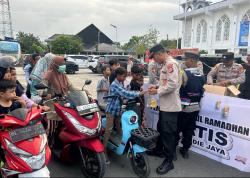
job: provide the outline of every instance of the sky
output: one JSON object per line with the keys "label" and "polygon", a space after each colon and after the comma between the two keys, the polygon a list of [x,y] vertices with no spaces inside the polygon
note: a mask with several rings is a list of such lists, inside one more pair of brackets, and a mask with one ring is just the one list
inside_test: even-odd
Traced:
{"label": "sky", "polygon": [[[123,44],[129,40],[132,35],[144,35],[151,26],[157,29],[160,33],[158,39],[166,39],[168,34],[170,39],[177,38],[178,26],[178,22],[173,20],[173,16],[178,14],[179,12],[178,0],[9,0],[10,2],[13,27],[14,33],[21,31],[28,33],[32,33],[37,36],[42,40],[44,40],[56,33],[65,34],[76,34],[92,23],[94,24],[109,37],[114,41],[116,41],[116,36],[115,29],[110,24],[117,26],[117,41]],[[220,0],[209,0],[212,2],[216,2]]]}

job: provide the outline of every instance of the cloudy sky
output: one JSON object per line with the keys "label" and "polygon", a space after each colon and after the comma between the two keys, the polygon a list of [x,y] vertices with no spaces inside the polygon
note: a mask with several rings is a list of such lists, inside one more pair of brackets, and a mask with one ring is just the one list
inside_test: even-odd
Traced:
{"label": "cloudy sky", "polygon": [[[33,33],[38,36],[43,40],[56,33],[71,34],[75,34],[77,33],[90,24],[93,23],[108,36],[115,41],[115,30],[109,25],[114,23],[118,28],[118,41],[122,43],[127,42],[132,35],[140,35],[145,33],[150,26],[151,25],[160,31],[159,39],[166,38],[168,33],[169,38],[177,38],[177,21],[172,20],[174,15],[178,14],[179,9],[178,4],[178,0],[9,0],[10,2],[12,16],[13,26],[15,32],[21,31]],[[210,0],[216,2],[220,0]]]}

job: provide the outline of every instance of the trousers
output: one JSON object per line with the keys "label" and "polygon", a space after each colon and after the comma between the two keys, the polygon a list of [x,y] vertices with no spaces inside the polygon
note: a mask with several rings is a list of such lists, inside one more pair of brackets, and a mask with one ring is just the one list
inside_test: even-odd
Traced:
{"label": "trousers", "polygon": [[[196,120],[198,116],[199,112],[200,111],[197,111],[188,113],[182,112],[180,112],[178,116],[177,130],[176,139],[176,145],[177,147],[180,140],[181,138],[181,142],[183,145],[183,149],[187,150],[191,147],[192,143],[192,136],[194,135],[194,131],[196,127]],[[182,133],[182,138],[180,137],[180,133]]]}
{"label": "trousers", "polygon": [[164,153],[166,159],[170,162],[172,162],[174,153],[175,151],[176,136],[177,128],[177,124],[178,112],[168,112],[160,111],[159,114],[159,120],[157,125],[157,129],[160,134],[160,136],[157,142],[156,151],[159,151]]}

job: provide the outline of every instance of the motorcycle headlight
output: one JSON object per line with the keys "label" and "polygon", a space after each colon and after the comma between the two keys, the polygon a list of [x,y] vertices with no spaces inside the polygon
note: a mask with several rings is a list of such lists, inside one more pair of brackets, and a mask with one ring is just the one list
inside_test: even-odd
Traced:
{"label": "motorcycle headlight", "polygon": [[138,121],[138,117],[136,116],[132,116],[129,120],[129,122],[131,125],[137,123]]}
{"label": "motorcycle headlight", "polygon": [[[18,148],[12,143],[6,139],[5,140],[5,141],[9,149],[14,153],[21,159],[28,164],[31,168],[31,169],[36,170],[42,168],[45,163],[45,150],[46,140],[44,141],[42,141],[41,148],[42,148],[41,152],[37,155],[35,156],[19,148]],[[44,133],[43,137],[47,136]],[[42,147],[43,145],[43,149]]]}
{"label": "motorcycle headlight", "polygon": [[86,134],[90,136],[92,136],[99,132],[100,128],[101,128],[101,124],[100,119],[98,119],[98,123],[96,128],[95,129],[91,129],[84,126],[79,122],[78,122],[76,118],[69,113],[64,111],[62,111],[64,114],[70,121],[79,132]]}
{"label": "motorcycle headlight", "polygon": [[18,156],[22,155],[23,156],[29,157],[33,155],[29,153],[21,149],[20,149],[17,147],[12,143],[6,139],[5,140],[6,144],[9,149],[15,154]]}

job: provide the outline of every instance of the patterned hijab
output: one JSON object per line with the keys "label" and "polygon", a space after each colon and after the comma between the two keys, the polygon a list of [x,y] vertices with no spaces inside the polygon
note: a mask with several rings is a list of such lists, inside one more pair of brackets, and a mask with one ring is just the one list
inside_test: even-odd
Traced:
{"label": "patterned hijab", "polygon": [[44,74],[47,72],[50,65],[53,60],[56,56],[54,54],[50,53],[47,54],[42,58],[38,61],[33,70],[31,73],[30,78],[33,80],[37,80],[39,82],[43,80],[44,78]]}

